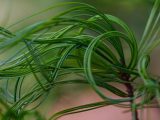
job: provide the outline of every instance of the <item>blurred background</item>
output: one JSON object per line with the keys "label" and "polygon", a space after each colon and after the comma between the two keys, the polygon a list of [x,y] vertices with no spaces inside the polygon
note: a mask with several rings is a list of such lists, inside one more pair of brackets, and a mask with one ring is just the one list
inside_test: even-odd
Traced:
{"label": "blurred background", "polygon": [[[108,14],[111,14],[118,17],[127,23],[134,32],[137,38],[140,39],[142,34],[150,12],[153,2],[152,0],[77,0],[76,1],[88,3],[96,7],[100,10]],[[38,109],[45,117],[49,117],[54,113],[60,110],[71,107],[99,101],[101,100],[88,86],[80,85],[66,85],[68,86],[63,86],[55,88],[50,93],[48,98]],[[38,12],[39,11],[49,7],[60,2],[67,2],[71,0],[0,0],[0,26],[7,27],[26,17]],[[61,118],[58,120],[117,120],[131,120],[130,113],[126,109],[122,109],[112,106],[101,108],[99,109],[67,116]],[[52,10],[45,13],[34,17],[14,26],[10,30],[14,32],[15,31],[24,27],[28,25],[44,19],[50,18],[56,14],[57,10]],[[160,111],[152,108],[144,111],[144,114],[147,114],[147,118],[144,118],[144,120],[149,120],[150,117],[153,120],[160,120],[158,115]],[[159,73],[158,66],[154,66],[152,69],[157,73]],[[156,51],[153,55],[154,56],[158,55]],[[152,60],[152,64],[157,61]],[[110,94],[109,92],[105,94]]]}

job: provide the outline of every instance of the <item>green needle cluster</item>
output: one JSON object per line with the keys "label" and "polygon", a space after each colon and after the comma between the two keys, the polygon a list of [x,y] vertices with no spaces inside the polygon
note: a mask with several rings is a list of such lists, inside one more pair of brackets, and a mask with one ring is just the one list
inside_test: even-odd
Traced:
{"label": "green needle cluster", "polygon": [[[154,107],[158,107],[160,102],[160,85],[158,77],[153,77],[148,70],[148,67],[150,63],[150,55],[155,48],[160,44],[160,0],[156,0],[152,10],[141,40],[137,40],[134,35],[134,34],[127,24],[117,17],[101,12],[91,5],[75,2],[62,3],[48,8],[19,21],[12,25],[5,28],[1,27],[0,30],[0,52],[2,59],[0,62],[0,74],[1,84],[0,102],[5,110],[1,115],[1,120],[24,120],[26,116],[32,115],[37,120],[46,120],[36,110],[47,97],[50,91],[56,86],[72,84],[85,84],[92,87],[95,92],[102,98],[102,101],[85,105],[70,108],[59,112],[50,117],[49,120],[55,120],[61,116],[81,112],[90,110],[109,105],[115,105],[121,107],[131,108],[133,120],[138,120],[138,116],[137,109],[141,109],[147,106]],[[50,19],[41,21],[14,32],[9,31],[9,29],[26,20],[50,10],[64,7],[64,6],[68,8]],[[108,90],[119,97],[119,99],[112,98],[106,95],[100,88],[104,88],[107,92]],[[127,89],[122,90],[114,86],[113,83],[118,83],[124,85]],[[34,106],[31,110],[25,108],[34,103],[38,105]],[[32,83],[28,85],[29,89],[27,91],[23,89],[26,83]],[[138,98],[142,98],[140,102],[134,102]],[[153,104],[152,100],[157,100],[156,106]],[[61,80],[62,77],[66,79]],[[66,76],[73,76],[71,77],[65,77]],[[33,76],[30,79],[29,76]]]}

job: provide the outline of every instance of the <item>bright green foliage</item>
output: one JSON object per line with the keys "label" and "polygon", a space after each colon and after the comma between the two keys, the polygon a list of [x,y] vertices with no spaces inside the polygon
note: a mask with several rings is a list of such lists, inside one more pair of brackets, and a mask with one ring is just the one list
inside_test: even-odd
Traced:
{"label": "bright green foliage", "polygon": [[[38,113],[34,111],[44,100],[50,91],[56,86],[64,84],[87,84],[92,87],[95,92],[101,97],[103,101],[89,104],[68,109],[55,114],[48,120],[54,120],[64,115],[90,110],[109,105],[115,104],[122,107],[131,107],[133,114],[133,119],[137,120],[135,110],[147,105],[152,104],[152,100],[155,99],[159,102],[160,96],[160,86],[158,80],[150,75],[147,69],[148,69],[150,54],[155,47],[159,45],[160,39],[160,0],[156,0],[141,41],[136,40],[132,31],[123,21],[116,17],[111,15],[102,13],[92,6],[87,4],[74,2],[64,3],[49,8],[20,21],[13,25],[7,28],[0,28],[0,48],[2,56],[5,55],[3,60],[0,61],[0,76],[3,87],[1,87],[1,95],[0,100],[6,110],[6,112],[1,115],[3,120],[23,120],[25,115],[33,115],[38,120],[43,120],[45,119]],[[15,33],[8,31],[8,29],[25,20],[57,7],[62,7],[64,6],[68,6],[67,10],[48,20],[41,21],[20,30]],[[120,99],[111,98],[105,95],[99,88],[99,86],[111,92],[120,97]],[[122,91],[108,83],[119,83],[126,86],[131,92],[124,90]],[[30,111],[26,110],[25,108],[32,103],[36,103],[38,105]],[[145,98],[141,102],[136,104],[134,101],[139,97]],[[67,75],[74,76],[76,77],[69,79],[69,78],[61,80],[61,78]],[[24,90],[23,86],[29,83],[33,83],[28,86],[30,90]],[[122,104],[126,102],[131,102],[127,105]],[[138,81],[138,85],[134,86]],[[33,77],[29,78],[32,74]],[[128,52],[125,52],[126,48]],[[13,92],[10,92],[11,88]]]}

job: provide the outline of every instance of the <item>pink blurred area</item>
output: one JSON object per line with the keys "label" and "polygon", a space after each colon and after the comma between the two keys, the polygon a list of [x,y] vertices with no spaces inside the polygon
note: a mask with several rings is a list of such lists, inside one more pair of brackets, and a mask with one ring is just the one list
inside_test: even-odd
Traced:
{"label": "pink blurred area", "polygon": [[[132,120],[131,115],[131,113],[128,108],[121,108],[111,105],[109,106],[108,106],[85,112],[78,113],[64,116],[58,119],[59,120]],[[97,94],[92,91],[94,90],[87,90],[83,92],[83,93],[71,95],[71,94],[66,95],[62,97],[62,98],[57,101],[56,105],[54,105],[52,110],[48,113],[50,114],[49,116],[55,112],[57,112],[57,111],[72,107],[79,105],[83,105],[89,103],[97,102],[98,101],[102,101]],[[139,111],[139,118],[142,118],[139,120],[160,120],[160,110],[159,110],[155,108],[149,108],[151,109],[146,109],[142,111]]]}

